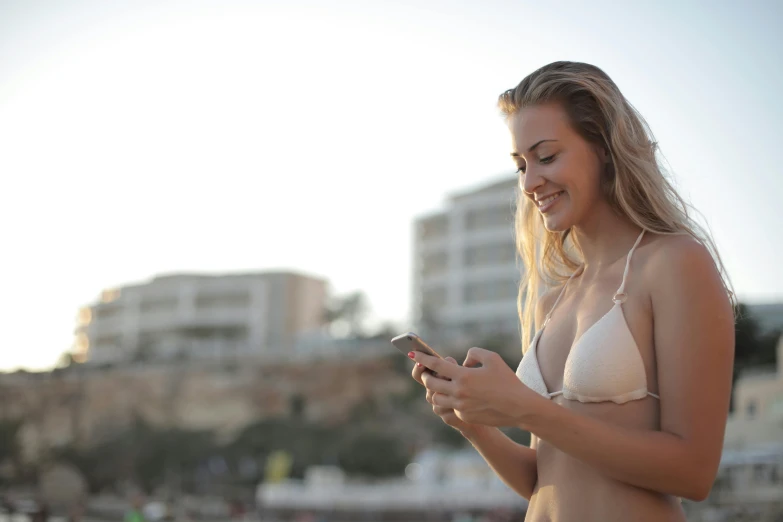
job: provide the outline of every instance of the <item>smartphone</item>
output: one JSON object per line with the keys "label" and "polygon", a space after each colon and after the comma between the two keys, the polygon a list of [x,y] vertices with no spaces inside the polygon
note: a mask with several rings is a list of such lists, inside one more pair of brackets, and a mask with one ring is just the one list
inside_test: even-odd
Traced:
{"label": "smartphone", "polygon": [[418,351],[434,357],[443,358],[433,349],[424,342],[419,336],[411,332],[395,336],[391,341],[392,344],[405,355],[412,351]]}

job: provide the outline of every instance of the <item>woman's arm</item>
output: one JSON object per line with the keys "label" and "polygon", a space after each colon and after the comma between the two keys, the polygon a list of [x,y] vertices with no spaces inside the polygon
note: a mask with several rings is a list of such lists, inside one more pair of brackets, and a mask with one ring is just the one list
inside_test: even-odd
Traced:
{"label": "woman's arm", "polygon": [[526,499],[530,499],[537,481],[536,450],[515,442],[497,428],[479,425],[470,430],[463,433],[485,460],[490,467],[506,485]]}
{"label": "woman's arm", "polygon": [[[515,442],[497,428],[488,426],[476,425],[481,429],[470,432],[463,431],[463,435],[467,438],[485,460],[490,467],[506,485],[529,501],[537,482],[537,438],[531,434],[530,447]],[[560,287],[545,292],[539,299],[536,305],[534,320],[534,328],[539,329],[546,315],[560,291]]]}
{"label": "woman's arm", "polygon": [[[491,468],[506,485],[529,501],[537,482],[537,468],[536,437],[531,434],[531,443],[529,447],[515,442],[497,428],[488,426],[476,425],[481,429],[470,432],[462,432]],[[546,292],[539,299],[536,305],[534,320],[534,328],[539,329],[546,315],[560,291],[560,287]]]}
{"label": "woman's arm", "polygon": [[655,432],[623,428],[569,410],[549,401],[527,402],[528,411],[522,414],[520,426],[561,450],[593,466],[615,479],[640,487],[700,501],[708,496],[719,464],[730,397],[734,344],[733,315],[727,294],[714,263],[707,250],[689,237],[668,238],[650,259],[647,274],[652,277],[651,293],[659,390],[661,402],[661,431]]}

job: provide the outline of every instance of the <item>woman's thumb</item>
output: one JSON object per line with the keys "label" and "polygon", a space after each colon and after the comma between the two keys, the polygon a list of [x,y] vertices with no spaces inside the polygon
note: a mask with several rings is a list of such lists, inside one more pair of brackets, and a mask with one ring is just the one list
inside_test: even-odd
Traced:
{"label": "woman's thumb", "polygon": [[486,354],[486,350],[474,347],[468,350],[466,358],[462,365],[465,367],[482,367],[485,359]]}
{"label": "woman's thumb", "polygon": [[445,360],[452,363],[457,364],[457,361],[452,357],[449,356],[445,358]]}

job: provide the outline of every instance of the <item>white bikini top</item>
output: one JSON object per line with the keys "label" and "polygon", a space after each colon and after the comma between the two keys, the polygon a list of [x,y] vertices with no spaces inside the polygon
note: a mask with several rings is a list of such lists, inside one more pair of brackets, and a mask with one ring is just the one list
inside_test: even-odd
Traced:
{"label": "white bikini top", "polygon": [[622,304],[627,298],[624,290],[633,252],[645,234],[643,230],[627,256],[622,282],[613,298],[614,306],[575,341],[571,348],[565,364],[562,390],[549,393],[540,370],[536,352],[538,343],[549,320],[568,284],[579,271],[574,272],[564,286],[541,327],[534,337],[516,372],[519,379],[530,388],[549,399],[561,394],[565,399],[583,402],[614,402],[618,404],[651,396],[659,399],[658,395],[648,392],[645,368],[639,349],[629,329],[622,310]]}

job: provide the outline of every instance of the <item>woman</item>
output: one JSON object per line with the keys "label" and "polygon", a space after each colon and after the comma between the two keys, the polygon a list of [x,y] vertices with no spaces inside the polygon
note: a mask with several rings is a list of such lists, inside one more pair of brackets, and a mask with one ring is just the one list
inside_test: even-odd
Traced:
{"label": "woman", "polygon": [[[434,412],[468,439],[509,487],[530,500],[526,521],[684,521],[680,497],[700,501],[708,495],[719,465],[730,395],[734,343],[732,302],[719,258],[709,237],[689,218],[686,205],[664,177],[655,157],[655,144],[645,123],[602,69],[582,63],[555,62],[532,73],[498,100],[512,136],[512,157],[519,170],[520,190],[516,221],[517,247],[526,267],[519,298],[522,333],[536,332],[515,374],[497,354],[476,347],[469,350],[462,367],[452,359],[440,360],[417,352],[409,354],[416,362],[412,376],[425,387]],[[532,432],[530,448],[515,443],[495,427],[512,426]]]}

